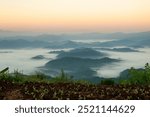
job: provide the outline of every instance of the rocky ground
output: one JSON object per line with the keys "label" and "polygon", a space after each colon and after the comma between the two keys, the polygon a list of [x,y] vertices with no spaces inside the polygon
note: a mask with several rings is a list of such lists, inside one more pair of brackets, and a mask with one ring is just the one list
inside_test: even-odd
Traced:
{"label": "rocky ground", "polygon": [[1,79],[0,84],[0,99],[3,100],[149,100],[150,98],[150,86],[129,85],[88,85],[76,83],[77,84],[71,83],[53,83],[49,84],[45,83],[36,83],[30,82],[21,84],[15,83],[8,81],[2,81]]}

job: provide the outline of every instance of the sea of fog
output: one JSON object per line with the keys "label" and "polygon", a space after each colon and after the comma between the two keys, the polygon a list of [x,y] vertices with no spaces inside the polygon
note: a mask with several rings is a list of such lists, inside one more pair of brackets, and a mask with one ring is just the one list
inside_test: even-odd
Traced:
{"label": "sea of fog", "polygon": [[[50,60],[54,59],[56,56],[56,54],[51,54],[47,53],[51,50],[45,49],[18,49],[20,50],[12,49],[2,49],[4,50],[0,50],[0,69],[5,69],[3,68],[9,67],[9,71],[12,72],[15,70],[19,70],[21,72],[28,74],[30,74],[36,71],[38,71],[37,67],[42,66],[47,62]],[[35,60],[31,59],[31,58],[36,56],[38,55],[42,55],[47,59]]]}
{"label": "sea of fog", "polygon": [[74,40],[71,40],[75,42],[87,43],[100,42],[106,42],[115,40],[117,39],[85,39],[87,40],[83,39],[78,39]]}
{"label": "sea of fog", "polygon": [[[4,68],[8,67],[10,68],[9,71],[12,72],[17,69],[21,72],[25,73],[26,74],[31,74],[35,72],[35,71],[39,71],[38,67],[44,66],[45,63],[56,58],[57,54],[48,53],[51,51],[54,51],[54,49],[18,49],[20,50],[12,49],[1,49],[0,52],[0,70],[4,69]],[[138,50],[142,52],[120,52],[104,51],[103,49],[103,52],[107,53],[111,59],[112,58],[121,59],[122,61],[118,63],[115,63],[96,69],[97,70],[97,74],[98,76],[102,76],[107,78],[112,77],[117,77],[121,71],[131,67],[140,68],[144,67],[145,63],[150,62],[150,48],[143,48]],[[38,55],[42,55],[46,58],[45,59],[37,60],[30,59],[33,57]],[[66,49],[64,50],[68,51],[68,49]],[[58,48],[57,50],[59,50]],[[98,51],[100,51],[99,49]]]}
{"label": "sea of fog", "polygon": [[119,52],[103,51],[104,52],[105,52],[109,54],[109,57],[123,60],[121,62],[110,64],[112,65],[107,65],[98,69],[97,68],[97,72],[98,76],[104,76],[106,78],[112,77],[116,77],[119,76],[119,73],[126,69],[133,67],[136,68],[142,68],[144,67],[146,63],[150,63],[150,48],[144,48],[140,49],[137,49],[141,52]]}

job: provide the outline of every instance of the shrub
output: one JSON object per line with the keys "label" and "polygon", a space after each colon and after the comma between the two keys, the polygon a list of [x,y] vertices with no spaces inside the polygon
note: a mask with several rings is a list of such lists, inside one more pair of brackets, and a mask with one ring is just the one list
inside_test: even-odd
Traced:
{"label": "shrub", "polygon": [[40,72],[35,72],[34,74],[27,76],[26,76],[25,80],[29,82],[47,82],[48,80],[48,78],[44,73]]}
{"label": "shrub", "polygon": [[9,67],[6,68],[1,71],[0,72],[0,80],[10,80],[11,76],[9,73]]}
{"label": "shrub", "polygon": [[121,83],[122,84],[126,84],[133,85],[131,84],[138,85],[149,85],[150,83],[150,65],[147,63],[146,62],[144,69],[136,69],[132,67],[129,71],[129,75],[127,76],[130,77],[126,80],[122,80]]}
{"label": "shrub", "polygon": [[65,73],[63,69],[61,69],[61,71],[60,75],[57,76],[51,79],[50,82],[59,83],[64,83],[73,82],[72,76],[71,78],[69,75]]}
{"label": "shrub", "polygon": [[101,80],[101,85],[114,85],[115,84],[114,80],[110,79],[104,79],[106,80]]}

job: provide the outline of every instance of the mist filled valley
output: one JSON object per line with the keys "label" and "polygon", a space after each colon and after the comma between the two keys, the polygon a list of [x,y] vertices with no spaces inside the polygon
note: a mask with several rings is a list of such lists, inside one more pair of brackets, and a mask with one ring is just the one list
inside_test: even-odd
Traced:
{"label": "mist filled valley", "polygon": [[142,32],[138,33],[90,33],[68,34],[56,34],[54,35],[50,34],[46,34],[35,36],[6,36],[0,37],[0,69],[5,69],[3,68],[9,67],[9,71],[12,72],[17,69],[21,72],[25,74],[32,74],[37,71],[52,76],[58,75],[61,71],[63,69],[65,73],[69,74],[72,78],[77,79],[85,79],[90,81],[97,82],[101,78],[116,78],[122,75],[124,71],[133,67],[138,69],[143,68],[145,64],[150,62],[150,32]]}

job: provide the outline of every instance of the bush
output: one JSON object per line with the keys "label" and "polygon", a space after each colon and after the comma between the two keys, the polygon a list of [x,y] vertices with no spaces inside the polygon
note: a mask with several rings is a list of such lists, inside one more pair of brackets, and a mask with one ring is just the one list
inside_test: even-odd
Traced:
{"label": "bush", "polygon": [[10,80],[11,76],[9,73],[9,68],[8,67],[0,71],[0,80]]}
{"label": "bush", "polygon": [[[5,80],[10,81],[14,83],[17,82],[18,83],[23,82],[23,74],[17,70],[14,70],[14,72],[10,74],[9,71],[9,69],[6,70],[6,68],[3,70],[2,70],[0,74],[0,79],[3,80],[7,81]],[[4,71],[5,70],[5,73]],[[2,71],[3,71],[3,72],[2,73]]]}
{"label": "bush", "polygon": [[101,85],[114,85],[115,84],[114,80],[110,79],[105,79],[107,80],[101,80]]}
{"label": "bush", "polygon": [[126,84],[133,85],[131,84],[136,85],[149,85],[150,83],[150,65],[147,63],[146,62],[144,69],[136,69],[132,67],[129,71],[129,75],[127,76],[130,77],[126,80],[122,80],[121,83],[122,84]]}
{"label": "bush", "polygon": [[73,82],[72,76],[71,78],[68,74],[65,73],[63,69],[62,68],[60,75],[55,77],[50,80],[50,82],[59,83],[66,83]]}
{"label": "bush", "polygon": [[29,82],[47,82],[48,80],[48,76],[47,76],[44,74],[40,72],[35,72],[34,74],[27,76],[26,76],[25,80]]}

